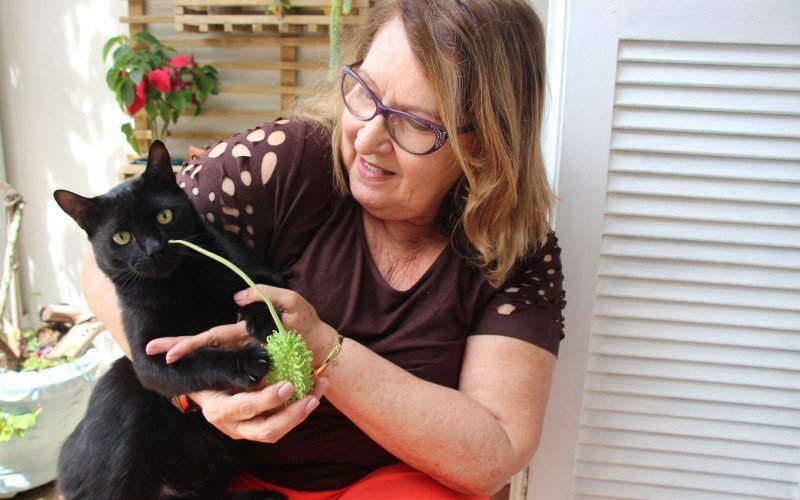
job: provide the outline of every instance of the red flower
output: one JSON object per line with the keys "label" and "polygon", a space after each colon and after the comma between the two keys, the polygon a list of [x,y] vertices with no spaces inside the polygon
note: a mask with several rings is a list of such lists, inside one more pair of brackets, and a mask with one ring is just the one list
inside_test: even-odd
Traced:
{"label": "red flower", "polygon": [[179,70],[174,67],[169,70],[172,89],[176,91],[182,88],[187,85],[182,79]]}
{"label": "red flower", "polygon": [[195,65],[194,62],[190,56],[183,54],[177,54],[170,59],[169,64],[173,67],[179,69],[185,66],[190,65],[193,67]]}
{"label": "red flower", "polygon": [[132,117],[137,112],[145,105],[146,99],[146,81],[143,77],[139,83],[135,85],[134,89],[135,91],[135,98],[133,103],[127,107],[129,113]]}
{"label": "red flower", "polygon": [[170,92],[172,88],[169,69],[167,66],[149,72],[147,76],[150,84],[159,92]]}

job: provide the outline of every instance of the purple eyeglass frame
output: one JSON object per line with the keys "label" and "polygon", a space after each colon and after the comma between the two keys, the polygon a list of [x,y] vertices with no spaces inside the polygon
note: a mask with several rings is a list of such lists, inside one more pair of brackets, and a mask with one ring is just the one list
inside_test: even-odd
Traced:
{"label": "purple eyeglass frame", "polygon": [[[425,155],[433,153],[442,147],[445,143],[449,136],[446,128],[440,125],[413,114],[386,106],[381,101],[363,80],[355,71],[353,67],[359,66],[363,61],[359,61],[350,65],[344,65],[343,68],[340,83],[340,88],[344,104],[350,114],[360,121],[369,121],[379,114],[384,117],[386,126],[390,136],[399,147],[408,152],[415,155]],[[390,115],[396,114],[416,121],[431,128],[435,133],[436,138],[433,146],[428,150],[424,152],[417,152],[411,151],[404,147],[398,142],[388,124]],[[375,103],[376,107],[375,113],[368,118],[362,119],[350,110],[345,99],[344,79],[346,75],[352,76],[360,84],[365,88],[368,94]],[[474,127],[471,124],[457,128],[456,133],[460,134],[474,131]]]}

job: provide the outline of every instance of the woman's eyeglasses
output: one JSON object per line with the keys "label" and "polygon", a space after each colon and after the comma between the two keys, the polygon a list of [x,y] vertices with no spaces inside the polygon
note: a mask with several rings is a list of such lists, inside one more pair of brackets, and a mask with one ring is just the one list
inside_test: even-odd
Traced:
{"label": "woman's eyeglasses", "polygon": [[[440,125],[410,113],[385,106],[353,69],[362,63],[358,62],[352,65],[345,65],[342,72],[341,89],[344,103],[349,112],[356,118],[367,122],[379,114],[384,117],[390,136],[398,146],[410,153],[418,155],[425,155],[435,152],[444,145],[448,137],[446,129]],[[458,128],[457,134],[473,131],[472,125]]]}

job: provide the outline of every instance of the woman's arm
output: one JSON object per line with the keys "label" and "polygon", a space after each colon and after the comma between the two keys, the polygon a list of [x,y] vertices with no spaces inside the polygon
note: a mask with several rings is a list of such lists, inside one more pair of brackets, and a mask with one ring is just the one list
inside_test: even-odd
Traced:
{"label": "woman's arm", "polygon": [[[463,492],[489,494],[501,488],[513,474],[528,463],[538,445],[555,359],[555,355],[522,340],[492,335],[479,335],[468,338],[458,391],[419,379],[351,339],[345,339],[336,366],[330,365],[324,373],[331,384],[326,397],[375,441],[400,459],[452,488]],[[313,308],[297,293],[287,290],[261,286],[281,312],[285,328],[302,332],[314,354],[314,366],[318,366],[335,343],[336,333],[330,326],[319,320]],[[218,329],[180,343],[168,353],[168,358],[176,359],[203,345],[226,343]],[[290,427],[275,427],[279,421],[259,421],[237,436],[255,440],[284,435]],[[242,305],[259,299],[253,290],[236,300]],[[225,417],[214,423],[224,431]]]}
{"label": "woman's arm", "polygon": [[110,332],[120,346],[127,357],[131,358],[130,348],[127,342],[122,324],[120,307],[118,302],[114,285],[108,278],[97,266],[94,254],[90,246],[83,257],[81,276],[82,289],[89,308],[97,318]]}
{"label": "woman's arm", "polygon": [[529,343],[508,337],[481,335],[468,339],[458,391],[423,381],[377,355],[365,347],[349,339],[344,342],[337,366],[325,372],[332,385],[326,397],[375,441],[403,461],[456,490],[472,493],[492,494],[503,486],[511,476],[529,462],[538,444],[548,397],[555,356]]}

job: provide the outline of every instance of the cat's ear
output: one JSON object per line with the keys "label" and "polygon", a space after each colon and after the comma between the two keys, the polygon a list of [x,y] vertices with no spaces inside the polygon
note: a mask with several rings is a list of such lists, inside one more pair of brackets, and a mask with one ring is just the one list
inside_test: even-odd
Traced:
{"label": "cat's ear", "polygon": [[92,231],[97,225],[100,219],[100,211],[97,202],[93,199],[84,197],[66,190],[55,190],[54,197],[61,209],[73,218],[78,224],[83,229],[88,233]]}
{"label": "cat's ear", "polygon": [[176,186],[177,182],[173,171],[169,154],[164,144],[160,140],[155,140],[150,146],[146,168],[142,176],[145,183],[166,188]]}

